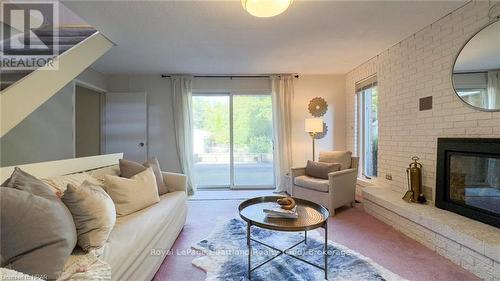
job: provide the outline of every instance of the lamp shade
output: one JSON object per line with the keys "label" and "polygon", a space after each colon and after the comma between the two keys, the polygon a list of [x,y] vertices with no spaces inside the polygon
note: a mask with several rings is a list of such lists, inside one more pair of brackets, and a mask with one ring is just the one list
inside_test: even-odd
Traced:
{"label": "lamp shade", "polygon": [[244,9],[249,13],[254,16],[259,17],[271,17],[280,14],[286,10],[291,4],[294,0],[241,0]]}
{"label": "lamp shade", "polygon": [[305,119],[305,132],[314,133],[319,133],[323,132],[323,119],[321,118],[307,118],[309,119]]}

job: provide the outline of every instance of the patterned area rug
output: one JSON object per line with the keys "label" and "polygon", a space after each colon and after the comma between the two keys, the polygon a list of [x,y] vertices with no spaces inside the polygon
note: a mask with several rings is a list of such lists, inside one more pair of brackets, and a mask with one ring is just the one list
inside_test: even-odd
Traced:
{"label": "patterned area rug", "polygon": [[[205,255],[192,260],[192,264],[207,272],[207,281],[230,280],[247,280],[248,250],[246,243],[246,223],[240,219],[220,220],[210,236],[191,246]],[[376,280],[404,280],[404,279],[375,263],[369,259],[339,244],[328,240],[328,280],[335,280],[369,281]],[[297,280],[324,280],[324,272],[308,264],[286,255],[282,255],[252,272],[252,280],[292,281]],[[304,233],[295,233],[271,231],[252,226],[252,238],[270,245],[279,249],[285,249],[304,239]],[[324,239],[317,230],[307,232],[307,246],[303,243],[292,249],[292,253],[320,266],[324,265],[323,255]],[[279,253],[252,241],[252,269],[269,258]]]}

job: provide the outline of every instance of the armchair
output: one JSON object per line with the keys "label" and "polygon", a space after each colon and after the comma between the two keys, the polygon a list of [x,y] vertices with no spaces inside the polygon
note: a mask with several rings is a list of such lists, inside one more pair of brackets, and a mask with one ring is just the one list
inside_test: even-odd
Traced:
{"label": "armchair", "polygon": [[328,152],[320,152],[319,159],[320,162],[341,163],[341,170],[334,172],[328,173],[328,179],[324,179],[311,177],[305,174],[306,167],[295,167],[291,169],[292,196],[312,201],[328,208],[331,216],[334,216],[336,208],[349,204],[352,206],[355,200],[355,195],[359,158],[357,157],[351,157],[351,151],[332,151]]}

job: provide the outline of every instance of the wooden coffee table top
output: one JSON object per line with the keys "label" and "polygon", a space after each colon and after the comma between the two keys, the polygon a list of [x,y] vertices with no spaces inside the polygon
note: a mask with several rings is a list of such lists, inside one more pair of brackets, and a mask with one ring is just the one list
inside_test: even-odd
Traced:
{"label": "wooden coffee table top", "polygon": [[281,231],[298,231],[311,230],[322,226],[329,216],[328,210],[324,207],[308,200],[293,198],[296,202],[297,206],[298,218],[268,218],[263,211],[264,208],[268,208],[274,205],[279,198],[284,198],[281,196],[266,196],[262,197],[258,197],[246,200],[239,205],[239,213],[242,219],[252,224],[263,228]]}

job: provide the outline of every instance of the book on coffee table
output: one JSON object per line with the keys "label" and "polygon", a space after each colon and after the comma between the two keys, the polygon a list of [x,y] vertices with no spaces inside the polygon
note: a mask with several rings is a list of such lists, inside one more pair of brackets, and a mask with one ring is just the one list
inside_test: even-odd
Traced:
{"label": "book on coffee table", "polygon": [[281,208],[279,204],[276,204],[271,207],[268,208],[264,208],[263,211],[266,215],[267,217],[272,218],[298,218],[298,214],[295,206],[292,210],[286,210],[282,208]]}

